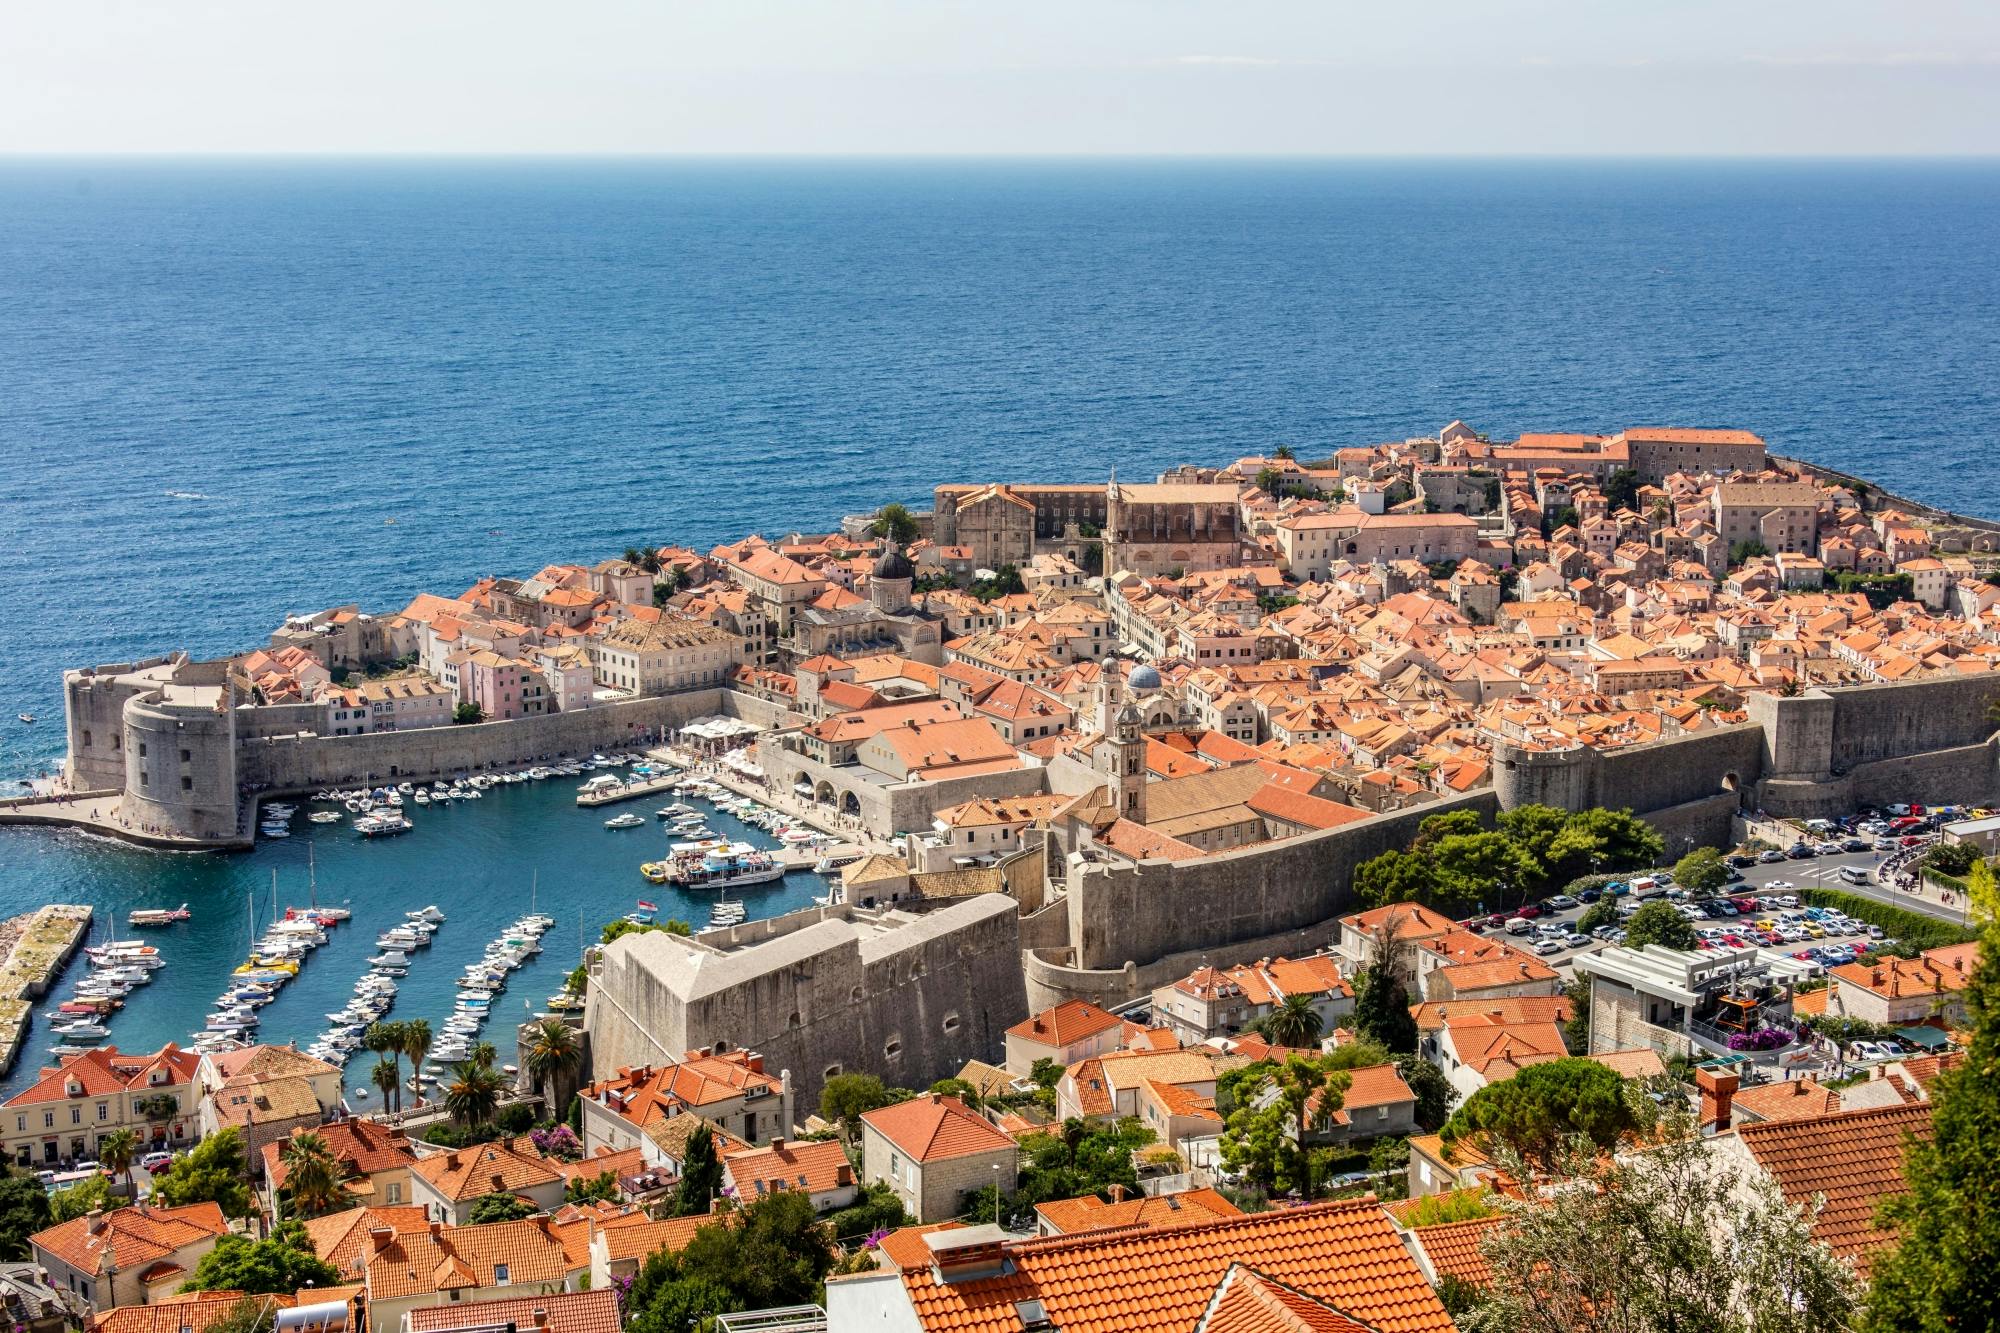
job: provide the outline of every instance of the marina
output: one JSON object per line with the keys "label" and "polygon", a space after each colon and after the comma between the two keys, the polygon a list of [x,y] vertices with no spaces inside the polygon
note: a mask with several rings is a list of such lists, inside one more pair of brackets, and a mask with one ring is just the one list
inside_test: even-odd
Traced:
{"label": "marina", "polygon": [[[244,854],[164,857],[73,832],[0,839],[0,885],[18,895],[94,904],[99,912],[93,947],[117,924],[119,941],[153,947],[160,967],[87,968],[82,953],[61,970],[48,999],[20,1010],[31,1059],[17,1060],[0,1091],[17,1092],[49,1057],[49,1047],[153,1049],[170,1040],[296,1042],[302,1050],[326,1041],[336,1015],[357,998],[357,979],[380,975],[371,992],[393,982],[391,1017],[426,1019],[439,1036],[473,988],[458,984],[492,941],[531,911],[552,918],[531,954],[507,975],[508,989],[487,1000],[482,1035],[511,1057],[514,1024],[546,1011],[586,945],[643,896],[658,903],[658,915],[707,928],[722,896],[754,920],[810,906],[829,886],[812,868],[830,848],[783,842],[770,826],[790,827],[718,786],[678,776],[638,811],[643,827],[607,832],[606,812],[576,805],[578,783],[632,771],[606,760],[477,777],[457,786],[484,799],[451,795],[455,784],[413,786],[400,807],[374,803],[372,792],[295,794],[284,838],[261,839]],[[784,865],[780,877],[724,891],[649,885],[637,869],[685,840],[655,811],[670,804],[727,842],[748,844]],[[271,929],[275,870],[277,908],[352,914],[324,931],[326,941],[248,973],[248,900],[257,899],[259,944]],[[403,964],[368,962],[385,953],[380,938],[432,903],[450,922]],[[380,1105],[364,1046],[343,1065],[352,1105]],[[353,828],[356,818],[383,806],[412,822],[405,836],[365,837]],[[133,927],[131,913],[176,913],[185,905],[190,919]],[[109,1030],[105,1037],[52,1033],[77,1018]],[[371,810],[348,810],[346,800],[365,797]],[[51,864],[65,868],[52,877],[36,871]]]}

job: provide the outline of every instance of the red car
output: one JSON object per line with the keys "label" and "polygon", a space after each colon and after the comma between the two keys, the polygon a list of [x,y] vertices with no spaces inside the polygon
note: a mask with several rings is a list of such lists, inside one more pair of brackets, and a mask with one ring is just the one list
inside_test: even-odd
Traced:
{"label": "red car", "polygon": [[1526,919],[1532,920],[1540,917],[1543,913],[1539,906],[1531,904],[1519,909],[1514,915]]}
{"label": "red car", "polygon": [[1493,928],[1503,928],[1508,917],[1504,914],[1496,913],[1485,918],[1484,925]]}
{"label": "red car", "polygon": [[1745,896],[1730,897],[1729,901],[1738,909],[1739,913],[1754,913],[1759,910],[1759,905],[1755,897],[1745,895]]}

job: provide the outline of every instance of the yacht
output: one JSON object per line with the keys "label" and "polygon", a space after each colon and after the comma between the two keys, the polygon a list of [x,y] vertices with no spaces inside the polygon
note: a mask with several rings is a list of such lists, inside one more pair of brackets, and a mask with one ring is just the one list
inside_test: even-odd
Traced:
{"label": "yacht", "polygon": [[163,926],[191,920],[192,915],[186,902],[175,909],[136,909],[128,914],[128,923],[132,926]]}
{"label": "yacht", "polygon": [[617,830],[641,827],[646,823],[641,816],[627,812],[604,821],[604,826],[608,829]]}
{"label": "yacht", "polygon": [[428,905],[423,908],[412,911],[406,912],[406,917],[415,920],[422,920],[437,924],[443,923],[446,918],[436,905]]}

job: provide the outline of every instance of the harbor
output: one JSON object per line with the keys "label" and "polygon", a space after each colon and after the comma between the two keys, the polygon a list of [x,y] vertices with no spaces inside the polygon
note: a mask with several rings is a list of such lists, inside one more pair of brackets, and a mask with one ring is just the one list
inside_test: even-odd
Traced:
{"label": "harbor", "polygon": [[0,924],[0,946],[5,948],[5,962],[0,964],[0,1071],[11,1071],[29,1031],[34,1005],[66,968],[90,928],[93,912],[88,905],[48,904]]}
{"label": "harbor", "polygon": [[[704,929],[714,914],[717,892],[649,884],[638,868],[669,851],[668,823],[637,804],[643,827],[607,831],[604,812],[576,805],[577,786],[596,774],[629,775],[645,760],[613,765],[608,762],[574,774],[490,775],[479,799],[415,800],[414,790],[390,808],[412,824],[400,837],[367,836],[354,822],[373,812],[294,795],[281,824],[267,803],[258,819],[286,835],[260,837],[252,851],[241,854],[162,856],[72,831],[0,838],[0,908],[24,913],[53,897],[94,905],[97,937],[153,947],[163,965],[91,1023],[107,1030],[94,1044],[151,1050],[170,1040],[187,1047],[211,1020],[223,1026],[255,1015],[254,1040],[310,1046],[337,1037],[335,1019],[356,997],[357,979],[375,975],[381,937],[408,922],[408,913],[433,906],[447,919],[426,948],[408,955],[405,974],[382,977],[396,987],[386,1017],[427,1019],[438,1035],[460,1014],[466,968],[487,959],[486,948],[531,914],[546,917],[538,953],[524,954],[486,1006],[482,1037],[511,1052],[513,1026],[541,1011],[603,927],[652,901],[660,919],[678,918]],[[653,799],[685,803],[718,837],[752,846],[781,862],[784,873],[769,882],[727,890],[749,921],[808,907],[830,890],[814,870],[827,849],[786,844],[774,833],[699,795],[673,796],[670,784]],[[236,970],[288,913],[349,912],[300,962],[286,979],[248,1005]],[[39,1005],[23,1006],[21,1049],[35,1051],[0,1084],[0,1093],[18,1091],[58,1044],[89,1044],[52,1033],[77,1021],[59,1011],[87,976],[78,962]],[[364,1046],[344,1070],[351,1105],[380,1105]]]}

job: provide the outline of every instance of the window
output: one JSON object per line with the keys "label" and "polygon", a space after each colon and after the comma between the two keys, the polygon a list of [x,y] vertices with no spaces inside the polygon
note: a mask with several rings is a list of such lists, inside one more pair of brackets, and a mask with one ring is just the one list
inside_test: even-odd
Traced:
{"label": "window", "polygon": [[505,1263],[496,1263],[494,1270],[495,1281],[496,1285],[506,1285],[509,1279],[509,1265]]}
{"label": "window", "polygon": [[53,1112],[49,1111],[44,1113],[44,1128],[52,1128],[55,1122]]}
{"label": "window", "polygon": [[180,752],[180,758],[183,763],[191,762],[192,754],[190,749],[183,748]]}
{"label": "window", "polygon": [[97,1118],[100,1122],[108,1119],[108,1103],[100,1102],[96,1106]]}
{"label": "window", "polygon": [[81,1123],[81,1108],[74,1106],[70,1108],[73,1125]]}
{"label": "window", "polygon": [[961,1025],[960,1016],[955,1012],[950,1012],[943,1018],[942,1029],[947,1034],[957,1031]]}
{"label": "window", "polygon": [[902,1046],[899,1038],[892,1038],[884,1045],[884,1056],[891,1059],[898,1058],[901,1052]]}
{"label": "window", "polygon": [[839,1064],[834,1064],[826,1067],[823,1071],[823,1081],[830,1080],[840,1075],[843,1067]]}
{"label": "window", "polygon": [[194,783],[191,777],[181,777],[181,786],[183,791],[192,791]]}
{"label": "window", "polygon": [[147,754],[147,747],[146,743],[142,741],[139,745],[139,757],[144,758]]}

